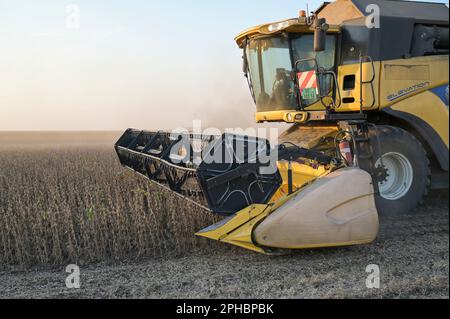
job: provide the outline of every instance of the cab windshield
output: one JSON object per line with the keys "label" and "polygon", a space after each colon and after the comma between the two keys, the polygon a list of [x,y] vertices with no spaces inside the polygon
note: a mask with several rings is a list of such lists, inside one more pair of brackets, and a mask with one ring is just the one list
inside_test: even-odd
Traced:
{"label": "cab windshield", "polygon": [[[307,34],[289,38],[280,36],[278,37],[267,37],[250,40],[247,44],[246,49],[246,54],[248,62],[248,71],[250,76],[251,84],[258,112],[282,110],[295,110],[300,108],[296,86],[294,80],[297,76],[293,70],[296,61],[302,59],[316,58],[319,67],[329,70],[334,68],[335,54],[335,37],[331,35],[327,36],[326,50],[322,52],[314,52],[313,48],[314,44],[314,39],[312,34]],[[307,106],[316,103],[319,99],[319,93],[302,97],[302,105]],[[311,61],[298,64],[298,72],[304,72],[314,70],[316,65]],[[326,91],[330,91],[331,84],[321,82],[321,88]]]}

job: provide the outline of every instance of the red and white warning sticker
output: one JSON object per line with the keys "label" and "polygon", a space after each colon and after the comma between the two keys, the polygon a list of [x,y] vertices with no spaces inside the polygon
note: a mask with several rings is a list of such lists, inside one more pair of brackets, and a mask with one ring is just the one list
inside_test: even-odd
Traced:
{"label": "red and white warning sticker", "polygon": [[303,99],[315,99],[319,93],[318,88],[318,83],[316,73],[313,69],[312,71],[300,72],[297,74],[299,86],[300,93]]}

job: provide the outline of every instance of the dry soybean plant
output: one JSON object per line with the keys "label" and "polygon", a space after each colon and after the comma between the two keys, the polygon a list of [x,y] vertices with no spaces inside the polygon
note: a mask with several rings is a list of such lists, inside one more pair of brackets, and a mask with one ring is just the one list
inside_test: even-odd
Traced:
{"label": "dry soybean plant", "polygon": [[11,267],[50,267],[69,262],[85,263],[188,253],[196,249],[204,249],[213,245],[206,241],[195,237],[193,233],[218,220],[202,210],[141,178],[128,172],[123,172],[111,147],[42,147],[36,148],[28,147],[0,147],[0,268]]}

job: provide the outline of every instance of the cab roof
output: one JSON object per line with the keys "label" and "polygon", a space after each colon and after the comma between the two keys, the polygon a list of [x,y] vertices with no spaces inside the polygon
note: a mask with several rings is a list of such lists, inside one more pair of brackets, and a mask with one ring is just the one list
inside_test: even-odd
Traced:
{"label": "cab roof", "polygon": [[[280,34],[284,32],[303,33],[313,33],[314,29],[307,23],[307,18],[301,17],[297,18],[288,19],[270,23],[259,25],[248,29],[240,33],[235,39],[239,47],[242,47],[245,39],[248,38],[260,35],[265,35]],[[328,32],[332,33],[336,33],[340,31],[339,26],[334,25],[330,25]]]}
{"label": "cab roof", "polygon": [[[369,13],[365,12],[368,5],[376,5],[380,8],[380,12],[382,16],[398,18],[407,18],[414,19],[416,23],[422,23],[444,25],[448,26],[449,16],[448,8],[445,4],[439,3],[393,0],[337,0],[333,2],[324,2],[314,13],[320,18],[326,18],[330,26],[329,33],[339,32],[342,24],[347,21],[366,17]],[[239,47],[243,46],[244,39],[259,35],[268,35],[286,32],[312,33],[313,29],[308,26],[306,18],[300,17],[256,26],[246,30],[239,34],[235,39]]]}

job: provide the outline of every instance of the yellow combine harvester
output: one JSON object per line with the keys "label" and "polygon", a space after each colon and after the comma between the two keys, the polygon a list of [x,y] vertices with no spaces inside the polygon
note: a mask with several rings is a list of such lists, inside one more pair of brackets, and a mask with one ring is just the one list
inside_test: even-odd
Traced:
{"label": "yellow combine harvester", "polygon": [[252,28],[238,35],[236,42],[244,53],[243,68],[257,107],[256,122],[285,122],[293,124],[280,138],[280,144],[272,148],[266,139],[228,134],[215,136],[127,130],[116,144],[116,150],[123,165],[214,213],[226,216],[221,222],[201,231],[197,235],[232,244],[256,251],[269,253],[277,249],[292,249],[352,245],[372,242],[377,237],[379,225],[378,214],[404,213],[413,210],[430,189],[448,188],[449,150],[449,31],[448,9],[444,4],[381,0],[339,0],[323,5],[311,15],[301,12],[299,17]]}

